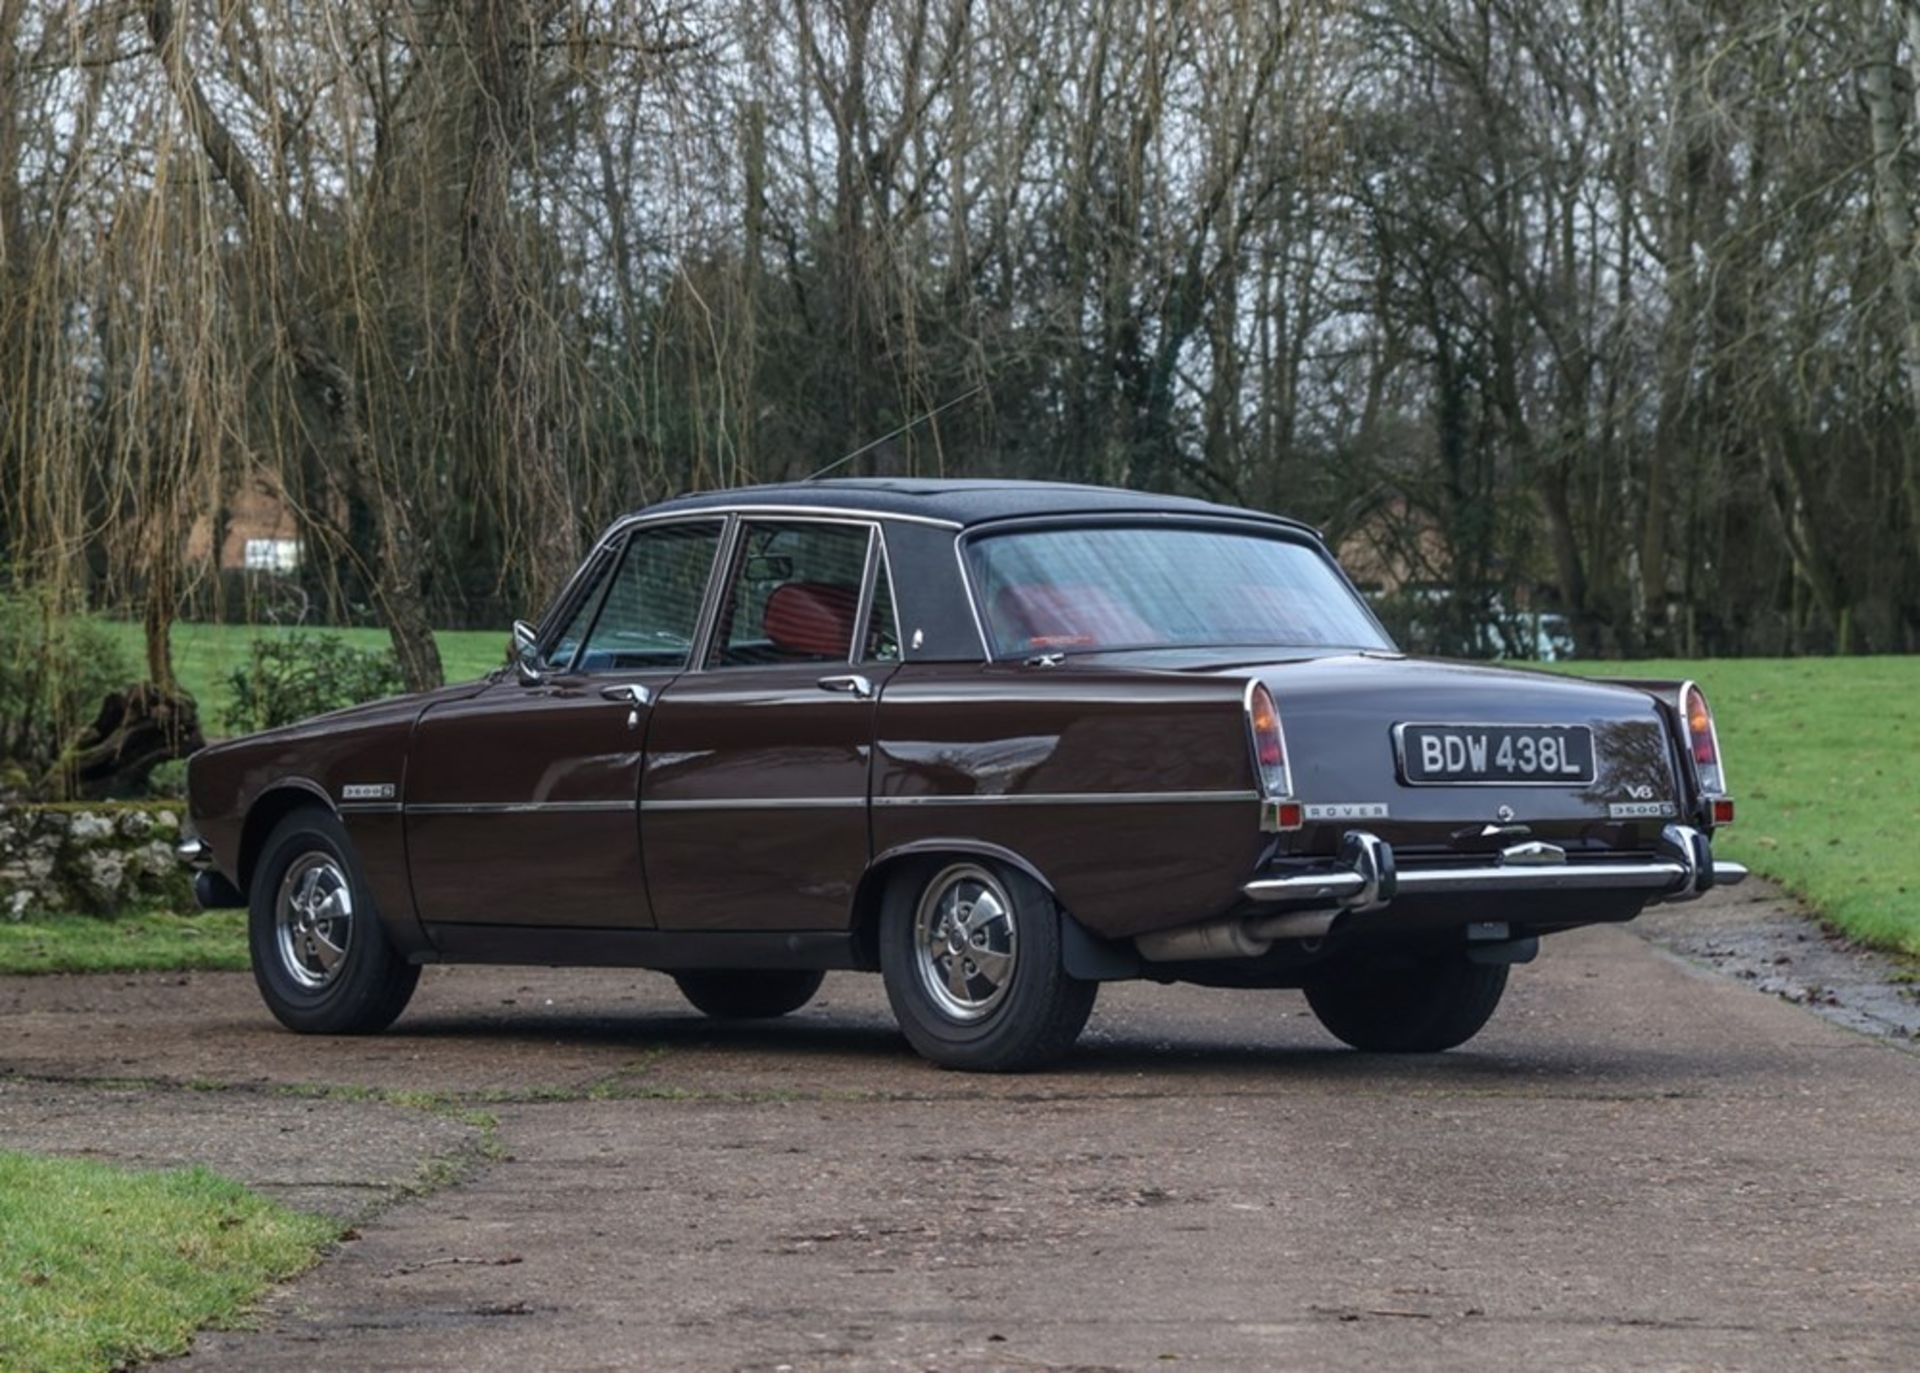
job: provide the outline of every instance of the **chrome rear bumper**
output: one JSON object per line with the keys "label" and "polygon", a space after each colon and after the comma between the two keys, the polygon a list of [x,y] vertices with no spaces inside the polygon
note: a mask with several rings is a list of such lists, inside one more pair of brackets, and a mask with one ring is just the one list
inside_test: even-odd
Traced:
{"label": "chrome rear bumper", "polygon": [[1692,900],[1714,886],[1735,886],[1749,875],[1743,864],[1713,860],[1706,836],[1689,826],[1669,825],[1662,834],[1657,858],[1635,861],[1573,861],[1557,846],[1539,843],[1514,845],[1484,864],[1399,870],[1390,847],[1371,833],[1353,830],[1345,836],[1339,860],[1332,869],[1252,880],[1241,888],[1251,900],[1311,908],[1375,909],[1400,896],[1443,895],[1493,891],[1644,890],[1663,901]]}
{"label": "chrome rear bumper", "polygon": [[1479,864],[1399,870],[1391,846],[1370,832],[1355,830],[1345,834],[1337,860],[1330,867],[1252,880],[1241,887],[1244,897],[1275,909],[1272,914],[1239,917],[1138,936],[1135,942],[1142,956],[1153,962],[1258,956],[1279,939],[1310,939],[1325,935],[1342,915],[1381,910],[1400,898],[1522,892],[1645,892],[1649,901],[1691,901],[1715,886],[1737,885],[1749,875],[1742,864],[1713,860],[1707,836],[1688,826],[1668,825],[1663,832],[1654,856],[1625,861],[1573,860],[1559,846],[1537,842],[1515,844]]}

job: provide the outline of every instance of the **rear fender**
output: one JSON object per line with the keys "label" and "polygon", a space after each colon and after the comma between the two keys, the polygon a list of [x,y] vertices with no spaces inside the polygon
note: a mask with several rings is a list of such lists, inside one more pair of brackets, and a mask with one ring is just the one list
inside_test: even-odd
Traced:
{"label": "rear fender", "polygon": [[855,897],[856,946],[864,965],[877,966],[877,924],[884,888],[901,866],[920,860],[968,856],[994,861],[1016,869],[1041,886],[1053,899],[1060,919],[1062,958],[1068,975],[1086,981],[1122,980],[1137,977],[1141,963],[1130,943],[1108,940],[1087,929],[1061,902],[1058,893],[1038,867],[1017,852],[999,845],[964,838],[932,837],[899,845],[877,856],[864,874]]}

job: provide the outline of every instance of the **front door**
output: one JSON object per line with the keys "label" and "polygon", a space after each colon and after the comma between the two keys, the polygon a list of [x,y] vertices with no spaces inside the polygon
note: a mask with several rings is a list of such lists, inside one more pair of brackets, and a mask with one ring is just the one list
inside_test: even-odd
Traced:
{"label": "front door", "polygon": [[643,846],[654,915],[662,930],[827,931],[848,928],[854,891],[870,855],[867,803],[877,695],[899,659],[882,539],[874,526],[855,522],[741,517],[704,663],[676,679],[661,696],[651,723],[642,791]]}
{"label": "front door", "polygon": [[645,744],[654,704],[688,663],[725,521],[708,518],[638,526],[610,553],[550,629],[536,679],[502,679],[470,699],[435,706],[419,721],[409,756],[404,803],[410,869],[421,919],[432,923],[634,928],[653,925],[641,863],[637,803]]}

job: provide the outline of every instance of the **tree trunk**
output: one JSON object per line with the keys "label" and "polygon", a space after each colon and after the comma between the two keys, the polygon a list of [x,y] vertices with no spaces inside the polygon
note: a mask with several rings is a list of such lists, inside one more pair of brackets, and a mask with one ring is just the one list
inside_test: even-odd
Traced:
{"label": "tree trunk", "polygon": [[[1898,56],[1895,42],[1882,61],[1869,64],[1861,86],[1868,116],[1880,234],[1892,262],[1892,281],[1903,321],[1903,365],[1913,411],[1920,416],[1920,255],[1915,233],[1916,189],[1907,159],[1913,154],[1906,146],[1920,120],[1920,85],[1912,92],[1915,105],[1904,121],[1895,97],[1894,71]],[[1911,442],[1904,444],[1901,467],[1911,535],[1920,534],[1920,456]],[[1906,33],[1910,74],[1920,83],[1920,0],[1899,0]]]}
{"label": "tree trunk", "polygon": [[171,0],[148,0],[146,15],[148,31],[176,99],[216,175],[229,187],[245,228],[269,263],[266,277],[276,339],[322,425],[316,438],[324,456],[366,502],[377,524],[370,577],[373,600],[388,628],[399,663],[410,690],[424,690],[441,684],[444,675],[424,596],[425,568],[408,498],[375,455],[361,419],[362,399],[355,380],[324,341],[323,331],[304,309],[289,277],[297,260],[295,237],[240,147],[207,98],[188,55]]}
{"label": "tree trunk", "polygon": [[464,262],[474,305],[470,341],[475,364],[472,414],[480,447],[491,448],[525,533],[529,566],[525,589],[530,605],[545,606],[557,593],[577,564],[576,505],[559,440],[549,367],[558,362],[559,340],[544,337],[538,270],[526,262],[513,207],[512,175],[530,129],[532,63],[540,28],[526,0],[474,0],[469,37],[473,76],[469,172],[465,202]]}

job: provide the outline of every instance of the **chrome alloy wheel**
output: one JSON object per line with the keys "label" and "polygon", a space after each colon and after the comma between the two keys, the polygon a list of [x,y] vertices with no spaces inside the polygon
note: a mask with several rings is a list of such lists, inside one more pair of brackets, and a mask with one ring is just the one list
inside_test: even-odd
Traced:
{"label": "chrome alloy wheel", "polygon": [[983,1019],[1004,999],[1012,982],[1018,949],[1012,899],[991,872],[974,864],[957,864],[939,873],[926,887],[916,911],[914,930],[914,967],[924,992],[942,1013],[957,1022],[970,1023]]}
{"label": "chrome alloy wheel", "polygon": [[353,910],[350,883],[339,860],[329,852],[315,850],[300,855],[287,867],[275,901],[276,941],[283,968],[303,989],[318,990],[329,985],[342,969],[353,934]]}

